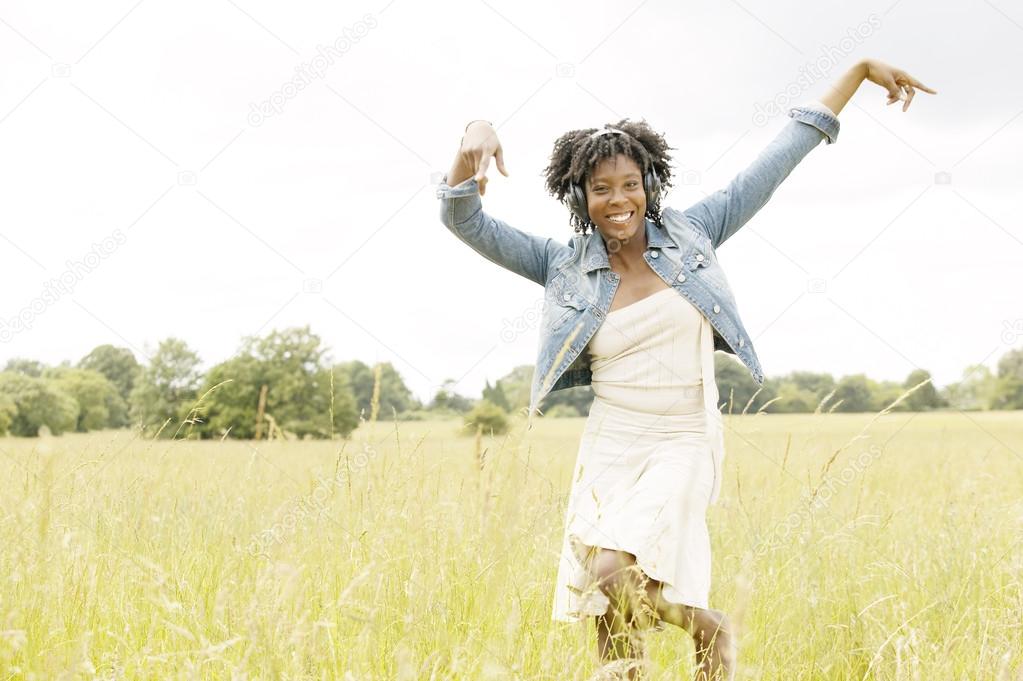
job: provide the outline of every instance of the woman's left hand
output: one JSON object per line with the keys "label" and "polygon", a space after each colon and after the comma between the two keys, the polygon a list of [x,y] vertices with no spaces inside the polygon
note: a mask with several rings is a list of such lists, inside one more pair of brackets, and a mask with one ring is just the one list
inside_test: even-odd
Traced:
{"label": "woman's left hand", "polygon": [[866,79],[883,87],[888,91],[888,100],[886,104],[890,105],[898,101],[905,101],[902,108],[903,112],[907,110],[914,97],[917,88],[930,94],[938,94],[935,90],[929,88],[904,71],[874,59],[867,59],[863,61],[866,68]]}

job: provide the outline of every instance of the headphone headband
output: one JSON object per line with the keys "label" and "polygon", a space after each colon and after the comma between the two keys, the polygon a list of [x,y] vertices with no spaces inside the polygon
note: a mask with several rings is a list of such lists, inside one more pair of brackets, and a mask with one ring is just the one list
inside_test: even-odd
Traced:
{"label": "headphone headband", "polygon": [[618,129],[612,128],[605,128],[607,129],[597,131],[591,134],[589,137],[592,138],[608,134],[618,134],[623,135],[627,137],[632,137],[624,131]]}

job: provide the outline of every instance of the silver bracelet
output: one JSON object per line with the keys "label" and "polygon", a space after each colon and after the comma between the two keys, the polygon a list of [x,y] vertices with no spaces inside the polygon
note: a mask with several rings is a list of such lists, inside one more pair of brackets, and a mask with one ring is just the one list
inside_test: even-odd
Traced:
{"label": "silver bracelet", "polygon": [[492,126],[493,126],[493,122],[487,121],[483,119],[476,119],[467,124],[467,125],[464,132],[467,132],[469,127],[472,123],[480,121],[486,122]]}

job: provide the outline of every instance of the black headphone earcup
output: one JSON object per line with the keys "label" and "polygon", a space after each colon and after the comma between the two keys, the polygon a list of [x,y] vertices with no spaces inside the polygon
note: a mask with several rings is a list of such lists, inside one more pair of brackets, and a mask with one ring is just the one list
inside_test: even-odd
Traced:
{"label": "black headphone earcup", "polygon": [[647,171],[644,177],[644,185],[648,207],[657,202],[661,192],[662,186],[659,178],[651,166]]}
{"label": "black headphone earcup", "polygon": [[567,196],[568,205],[571,211],[576,215],[578,219],[584,223],[589,221],[588,208],[584,190],[578,184],[572,183]]}

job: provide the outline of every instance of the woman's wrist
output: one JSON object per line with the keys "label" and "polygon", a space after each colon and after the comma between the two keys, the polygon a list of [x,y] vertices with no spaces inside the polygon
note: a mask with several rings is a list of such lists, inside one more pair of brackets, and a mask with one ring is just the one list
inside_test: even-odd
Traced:
{"label": "woman's wrist", "polygon": [[834,83],[830,85],[825,95],[820,98],[820,102],[829,108],[837,116],[860,86],[867,76],[869,67],[869,59],[863,59],[855,64]]}
{"label": "woman's wrist", "polygon": [[463,135],[460,141],[460,150],[463,143],[464,143],[465,135],[468,134],[470,127],[478,123],[484,123],[493,128],[492,123],[483,119],[478,119],[469,122],[466,127]]}

